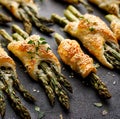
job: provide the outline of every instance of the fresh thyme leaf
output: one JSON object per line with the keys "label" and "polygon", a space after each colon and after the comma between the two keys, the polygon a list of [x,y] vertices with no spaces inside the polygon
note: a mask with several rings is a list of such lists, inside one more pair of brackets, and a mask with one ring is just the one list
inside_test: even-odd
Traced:
{"label": "fresh thyme leaf", "polygon": [[28,40],[28,44],[34,44],[34,41],[30,40],[29,42]]}
{"label": "fresh thyme leaf", "polygon": [[26,53],[32,54],[34,52],[29,51]]}
{"label": "fresh thyme leaf", "polygon": [[45,38],[41,37],[40,40],[41,41],[45,41]]}
{"label": "fresh thyme leaf", "polygon": [[49,47],[48,46],[47,51],[52,49]]}
{"label": "fresh thyme leaf", "polygon": [[89,28],[90,31],[94,31],[96,29],[92,27]]}
{"label": "fresh thyme leaf", "polygon": [[41,44],[47,44],[47,42],[46,41],[42,41]]}

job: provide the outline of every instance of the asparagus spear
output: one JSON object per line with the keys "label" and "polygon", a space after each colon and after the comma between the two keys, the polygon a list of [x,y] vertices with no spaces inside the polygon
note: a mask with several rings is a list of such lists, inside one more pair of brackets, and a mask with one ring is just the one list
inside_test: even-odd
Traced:
{"label": "asparagus spear", "polygon": [[0,69],[1,82],[2,81],[5,86],[5,91],[7,95],[11,102],[12,107],[13,107],[16,112],[20,112],[18,114],[22,117],[20,118],[27,119],[31,119],[30,115],[27,109],[25,108],[27,107],[24,107],[19,98],[15,93],[13,89],[13,84],[12,73],[10,72],[13,72],[12,69],[3,67]]}
{"label": "asparagus spear", "polygon": [[65,1],[72,4],[77,4],[82,3],[80,4],[84,5],[88,12],[93,12],[92,6],[91,8],[90,5],[84,0],[63,0]]}
{"label": "asparagus spear", "polygon": [[[98,93],[102,98],[107,99],[111,98],[111,96],[110,92],[109,92],[107,87],[102,81],[95,73],[91,72],[87,77],[86,81],[87,80],[86,82],[90,84]],[[54,33],[54,37],[56,41],[58,46],[59,46],[62,41],[65,40],[62,36],[56,33],[55,35]]]}
{"label": "asparagus spear", "polygon": [[[4,117],[6,108],[5,100],[4,95],[2,90],[0,88],[0,114],[2,118]],[[1,81],[0,80],[0,85],[2,88],[1,83],[3,85]]]}
{"label": "asparagus spear", "polygon": [[55,91],[56,95],[57,94],[59,98],[59,100],[63,106],[67,109],[69,109],[70,105],[69,103],[69,99],[66,93],[62,88],[58,81],[56,80],[57,78],[53,72],[52,72],[50,67],[48,66],[46,62],[42,62],[40,65],[43,70],[48,76],[50,80],[50,83],[52,87]]}
{"label": "asparagus spear", "polygon": [[[56,14],[52,14],[51,18],[57,23],[65,26],[66,25],[71,21],[77,21],[84,18],[83,14],[82,16],[81,14],[77,9],[70,5],[71,6],[67,6],[69,7],[64,11],[64,14],[66,18],[63,19],[63,18]],[[112,57],[116,59],[114,60],[120,64],[120,58],[119,51],[120,51],[119,47],[115,44],[111,42],[106,41],[104,45],[108,45],[107,46],[109,45],[109,47],[110,48],[104,51],[106,52],[107,54],[109,49],[109,51],[110,52]],[[111,58],[110,60],[108,56],[107,58],[108,55],[105,55],[107,60],[110,62]],[[114,64],[114,67],[118,69],[120,68],[116,65],[118,64]],[[63,23],[65,24],[60,24]],[[70,21],[67,21],[68,20]]]}
{"label": "asparagus spear", "polygon": [[11,17],[9,17],[6,15],[2,13],[0,13],[0,23],[5,24],[3,23],[11,22],[12,21]]}
{"label": "asparagus spear", "polygon": [[32,32],[32,25],[29,19],[28,15],[26,15],[24,10],[20,8],[19,11],[20,14],[22,19],[23,19],[23,24],[26,32],[29,34]]}
{"label": "asparagus spear", "polygon": [[23,7],[23,8],[25,11],[30,17],[32,22],[38,27],[40,31],[47,34],[55,32],[53,30],[44,25],[45,24],[40,23],[39,19],[35,16],[33,10],[30,9],[30,7],[24,6]]}
{"label": "asparagus spear", "polygon": [[21,93],[26,100],[31,102],[35,102],[35,98],[27,91],[17,78],[14,76],[13,78],[13,82],[15,86],[18,90],[20,93],[21,91]]}

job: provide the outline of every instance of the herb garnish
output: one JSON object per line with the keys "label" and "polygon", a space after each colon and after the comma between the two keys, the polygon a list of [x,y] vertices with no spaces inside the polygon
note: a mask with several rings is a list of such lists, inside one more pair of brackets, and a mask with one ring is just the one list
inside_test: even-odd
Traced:
{"label": "herb garnish", "polygon": [[89,27],[90,32],[91,31],[94,31],[96,29],[92,27]]}
{"label": "herb garnish", "polygon": [[[37,44],[34,40],[30,40],[26,43],[35,45],[35,51],[28,51],[27,53],[31,54],[35,54],[40,55],[36,52],[38,52],[40,45],[48,44],[47,43],[45,40],[45,38],[41,37],[40,38],[37,42]],[[47,47],[46,51],[51,50],[51,48],[49,47]],[[32,58],[33,58],[33,57],[32,56]]]}

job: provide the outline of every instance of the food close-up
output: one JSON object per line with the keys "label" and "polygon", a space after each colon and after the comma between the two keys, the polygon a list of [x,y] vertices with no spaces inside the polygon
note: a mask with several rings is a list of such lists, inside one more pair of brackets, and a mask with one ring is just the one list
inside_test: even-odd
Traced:
{"label": "food close-up", "polygon": [[120,4],[119,0],[0,0],[0,119],[120,119],[120,115],[119,111],[120,107],[120,103],[119,99],[120,95],[120,46]]}

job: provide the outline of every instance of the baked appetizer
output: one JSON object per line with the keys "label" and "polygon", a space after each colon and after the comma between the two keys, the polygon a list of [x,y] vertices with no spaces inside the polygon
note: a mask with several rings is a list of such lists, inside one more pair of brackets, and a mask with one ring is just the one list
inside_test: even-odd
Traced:
{"label": "baked appetizer", "polygon": [[104,17],[110,22],[110,26],[114,34],[118,41],[120,41],[120,19],[116,16],[112,14],[109,14]]}
{"label": "baked appetizer", "polygon": [[65,39],[60,35],[56,33],[54,35],[56,41],[58,45],[58,50],[57,50],[59,55],[60,55],[61,58],[64,63],[71,67],[71,69],[78,73],[85,79],[86,79],[85,81],[89,84],[96,90],[97,90],[98,93],[102,98],[107,99],[111,97],[111,95],[108,90],[106,86],[96,74],[96,69],[93,62],[93,59],[83,52],[81,48],[80,47],[80,46],[76,40]]}
{"label": "baked appetizer", "polygon": [[0,114],[2,118],[4,118],[6,107],[5,99],[4,94],[5,92],[7,95],[8,99],[11,103],[12,106],[19,116],[23,119],[31,119],[31,117],[28,110],[27,109],[22,103],[17,95],[16,95],[14,87],[15,88],[23,95],[23,97],[29,101],[34,102],[35,100],[33,96],[28,92],[20,82],[18,79],[18,77],[16,71],[16,67],[15,63],[11,57],[9,56],[8,55],[0,45]]}
{"label": "baked appetizer", "polygon": [[2,24],[7,23],[12,21],[11,17],[9,17],[6,15],[2,13],[0,13],[0,24]]}
{"label": "baked appetizer", "polygon": [[111,14],[113,14],[120,17],[120,6],[119,8],[120,4],[120,1],[118,0],[87,0],[90,2],[96,5],[100,8]]}
{"label": "baked appetizer", "polygon": [[[89,12],[93,12],[93,10],[91,6],[84,0],[62,0],[63,1],[70,4],[79,4],[80,3],[85,6],[85,7],[88,11]],[[61,1],[61,0],[57,0],[60,1]]]}
{"label": "baked appetizer", "polygon": [[69,6],[64,12],[64,14],[66,18],[63,17],[63,18],[58,15],[54,14],[52,15],[52,19],[56,22],[61,24],[65,26],[64,29],[64,31],[68,33],[72,36],[80,40],[84,47],[93,55],[105,66],[111,69],[115,68],[120,69],[120,53],[118,52],[119,48],[119,45],[116,38],[113,33],[110,29],[105,23],[104,21],[103,21],[98,17],[94,15],[88,14],[82,15],[77,9],[72,6]]}
{"label": "baked appetizer", "polygon": [[0,4],[9,10],[12,14],[14,16],[19,20],[21,20],[23,22],[25,30],[28,34],[30,34],[32,30],[32,23],[35,24],[40,31],[46,34],[49,34],[53,32],[53,30],[47,27],[46,24],[48,23],[52,23],[52,21],[43,17],[39,17],[38,14],[38,8],[36,4],[35,5],[34,0],[0,0]]}
{"label": "baked appetizer", "polygon": [[61,74],[61,67],[59,62],[57,58],[53,53],[45,39],[41,37],[38,35],[32,35],[30,36],[25,32],[19,27],[15,25],[13,25],[12,28],[13,32],[12,37],[4,30],[2,30],[0,31],[2,36],[6,39],[7,39],[11,42],[8,45],[8,50],[12,52],[14,55],[20,59],[26,68],[29,74],[34,80],[42,83],[44,87],[48,97],[52,105],[54,104],[55,100],[55,94],[58,96],[59,100],[63,106],[67,109],[69,109],[70,105],[69,104],[69,98],[67,95],[67,93],[62,86],[63,86],[71,92],[72,92],[72,88],[69,81]]}

